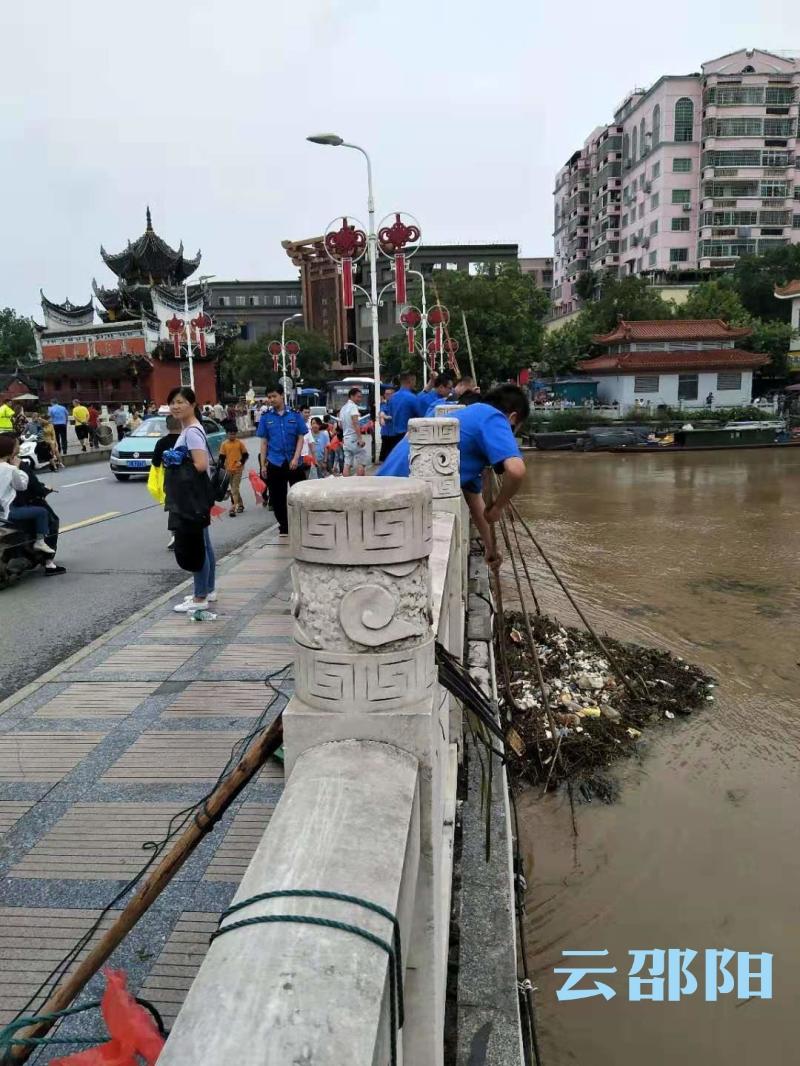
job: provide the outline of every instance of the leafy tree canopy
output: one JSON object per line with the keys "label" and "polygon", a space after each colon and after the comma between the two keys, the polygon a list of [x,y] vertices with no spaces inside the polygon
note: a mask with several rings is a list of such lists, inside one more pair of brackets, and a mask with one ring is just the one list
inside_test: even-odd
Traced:
{"label": "leafy tree canopy", "polygon": [[762,255],[744,257],[738,261],[731,275],[731,280],[739,295],[746,310],[756,317],[768,320],[790,320],[790,302],[775,300],[774,287],[800,277],[800,245],[794,244],[773,249]]}
{"label": "leafy tree canopy", "polygon": [[621,279],[607,277],[601,282],[599,298],[586,305],[583,312],[592,332],[603,333],[612,331],[620,318],[635,320],[668,319],[672,317],[673,311],[672,305],[662,299],[660,295],[644,277],[628,276]]}
{"label": "leafy tree canopy", "polygon": [[[274,338],[264,337],[249,343],[238,342],[221,358],[220,373],[223,389],[226,394],[243,395],[252,383],[256,386],[271,386],[277,383],[281,375],[280,368],[277,374],[273,369],[273,360],[267,349],[271,339],[279,339],[279,335]],[[286,341],[296,341],[300,346],[298,361],[299,375],[305,387],[321,387],[330,377],[331,353],[328,338],[322,333],[286,327]],[[289,370],[289,361],[287,356],[287,373]]]}
{"label": "leafy tree canopy", "polygon": [[6,307],[0,311],[0,367],[7,368],[14,368],[17,364],[28,365],[36,360],[36,346],[32,320],[23,316],[18,315],[12,308]]}

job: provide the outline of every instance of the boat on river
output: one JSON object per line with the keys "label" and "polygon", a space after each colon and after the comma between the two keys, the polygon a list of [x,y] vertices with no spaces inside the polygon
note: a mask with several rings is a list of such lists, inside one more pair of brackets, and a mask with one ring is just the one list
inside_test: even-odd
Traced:
{"label": "boat on river", "polygon": [[626,426],[592,427],[582,430],[536,433],[530,438],[536,450],[559,451],[609,451],[617,453],[674,452],[692,450],[718,450],[732,448],[760,448],[791,447],[800,444],[800,433],[796,436],[782,420],[729,422],[723,425],[685,425],[679,428],[659,431],[640,426]]}

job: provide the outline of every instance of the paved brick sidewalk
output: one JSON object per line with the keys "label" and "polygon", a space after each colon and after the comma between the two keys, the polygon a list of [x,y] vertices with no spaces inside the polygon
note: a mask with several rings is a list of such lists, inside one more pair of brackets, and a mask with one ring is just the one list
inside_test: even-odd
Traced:
{"label": "paved brick sidewalk", "polygon": [[[149,856],[141,844],[162,838],[171,817],[203,796],[216,779],[237,740],[248,733],[270,698],[264,676],[292,660],[288,545],[278,544],[275,530],[261,535],[219,565],[217,619],[214,623],[195,623],[171,611],[176,596],[125,626],[78,662],[67,662],[54,677],[52,673],[0,716],[0,1026],[11,1019],[54,965]],[[128,972],[130,986],[155,1003],[171,1023],[202,959],[217,918],[231,898],[283,788],[283,767],[276,761],[265,768],[199,848],[110,961]],[[284,704],[292,685],[286,681],[271,715]],[[87,1031],[99,1030],[94,1018]]]}

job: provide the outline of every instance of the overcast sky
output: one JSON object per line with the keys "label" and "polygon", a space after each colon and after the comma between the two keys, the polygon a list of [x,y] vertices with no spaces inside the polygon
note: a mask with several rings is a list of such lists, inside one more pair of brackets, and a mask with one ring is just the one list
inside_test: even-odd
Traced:
{"label": "overcast sky", "polygon": [[331,130],[367,147],[373,157],[378,218],[398,208],[417,215],[428,242],[517,241],[524,255],[551,255],[552,181],[558,167],[634,85],[650,85],[660,74],[699,71],[701,62],[744,46],[800,50],[800,5],[794,0],[727,0],[724,5],[690,0],[620,0],[615,4],[518,0],[142,0],[121,4],[103,0],[5,0],[0,14],[2,194],[0,304],[40,318],[39,287],[53,300],[87,301],[93,276],[108,285],[113,279],[98,256],[100,243],[114,253],[143,232],[147,202],[156,230],[169,243],[204,252],[200,271],[228,279],[295,277],[279,241],[318,235],[338,213],[366,217],[364,161],[353,151],[308,145],[305,134]]}

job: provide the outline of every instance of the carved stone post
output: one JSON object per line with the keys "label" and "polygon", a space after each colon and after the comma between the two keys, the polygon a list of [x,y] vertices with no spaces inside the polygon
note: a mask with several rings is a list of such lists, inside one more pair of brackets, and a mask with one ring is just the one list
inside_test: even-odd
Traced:
{"label": "carved stone post", "polygon": [[402,945],[406,960],[406,1024],[403,1034],[404,1061],[425,1066],[438,1066],[442,1059],[446,925],[449,917],[442,909],[442,830],[434,812],[440,810],[444,766],[433,705],[437,691],[428,558],[432,549],[431,488],[415,479],[385,477],[317,480],[292,487],[288,496],[292,571],[295,654],[295,693],[284,715],[286,765],[289,775],[301,752],[330,741],[352,739],[384,742],[413,754],[420,763],[420,870],[413,893],[410,943]]}

